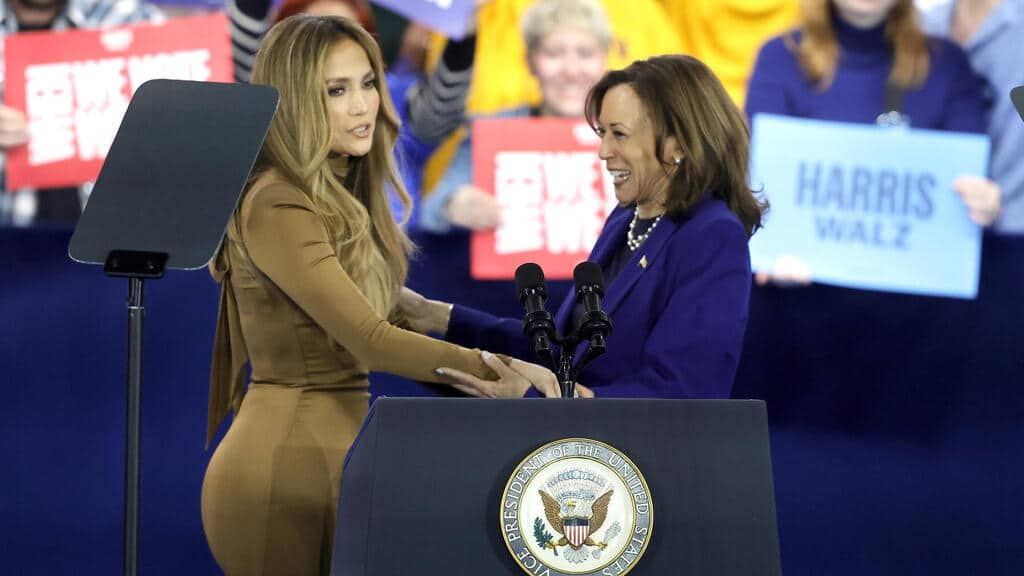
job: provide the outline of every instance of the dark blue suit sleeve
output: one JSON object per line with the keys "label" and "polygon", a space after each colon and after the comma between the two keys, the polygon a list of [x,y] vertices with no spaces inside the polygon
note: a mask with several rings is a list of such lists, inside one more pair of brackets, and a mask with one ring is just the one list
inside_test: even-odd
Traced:
{"label": "dark blue suit sleeve", "polygon": [[708,223],[699,235],[705,239],[701,258],[685,283],[677,278],[678,285],[649,334],[634,371],[594,390],[598,397],[703,398],[729,398],[741,353],[748,315],[751,278],[747,237],[739,222],[718,218]]}
{"label": "dark blue suit sleeve", "polygon": [[522,320],[502,318],[471,308],[455,305],[452,310],[446,340],[463,346],[477,348],[495,353],[505,354],[527,361],[534,361],[534,353],[530,343],[523,333]]}

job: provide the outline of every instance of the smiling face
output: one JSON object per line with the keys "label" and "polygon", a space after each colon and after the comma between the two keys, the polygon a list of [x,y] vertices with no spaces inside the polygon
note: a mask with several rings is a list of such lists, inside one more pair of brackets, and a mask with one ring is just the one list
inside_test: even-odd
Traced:
{"label": "smiling face", "polygon": [[683,158],[674,138],[667,138],[663,144],[665,159],[659,159],[655,150],[655,130],[641,100],[628,84],[618,84],[607,91],[602,101],[597,129],[601,142],[599,154],[612,176],[617,200],[623,206],[636,203],[642,217],[653,217],[663,212],[671,174],[675,158]]}
{"label": "smiling face", "polygon": [[598,38],[581,28],[563,26],[545,34],[528,56],[529,65],[538,82],[542,97],[542,113],[546,116],[579,117],[583,115],[584,106],[588,90],[599,80],[605,69],[607,53]]}
{"label": "smiling face", "polygon": [[370,151],[380,102],[377,79],[366,53],[360,45],[351,39],[345,39],[336,43],[329,51],[324,66],[324,83],[327,94],[327,103],[332,129],[331,152],[347,156],[364,156]]}

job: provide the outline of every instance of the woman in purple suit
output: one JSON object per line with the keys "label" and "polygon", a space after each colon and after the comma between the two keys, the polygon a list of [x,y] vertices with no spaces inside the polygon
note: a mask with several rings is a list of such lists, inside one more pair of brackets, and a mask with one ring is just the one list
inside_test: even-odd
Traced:
{"label": "woman in purple suit", "polygon": [[[619,207],[610,214],[588,260],[600,265],[607,285],[603,304],[613,323],[605,354],[579,372],[577,390],[582,397],[727,398],[731,392],[746,326],[751,278],[747,240],[760,225],[766,205],[755,196],[748,184],[749,129],[742,113],[731,101],[720,82],[704,64],[689,56],[658,56],[606,74],[587,96],[586,116],[601,138],[600,154],[613,178]],[[523,334],[521,320],[498,318],[480,311],[425,298],[406,290],[399,303],[415,329],[443,334],[449,341],[533,359],[531,343]],[[566,334],[577,324],[580,313],[571,295],[561,306],[555,318],[559,333]],[[532,383],[550,386],[555,376],[541,369],[520,372]],[[450,369],[443,372],[452,382],[471,387],[483,384],[475,378]]]}

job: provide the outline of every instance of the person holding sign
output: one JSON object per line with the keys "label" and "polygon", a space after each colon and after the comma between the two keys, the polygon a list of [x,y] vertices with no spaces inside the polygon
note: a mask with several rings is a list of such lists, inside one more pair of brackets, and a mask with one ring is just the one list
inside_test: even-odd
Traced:
{"label": "person holding sign", "polygon": [[[300,15],[286,19],[271,30],[256,58],[252,83],[273,86],[280,94],[280,104],[239,207],[229,223],[225,240],[210,270],[223,287],[212,363],[208,430],[210,439],[229,410],[236,417],[211,459],[202,488],[202,516],[208,543],[220,567],[233,576],[252,574],[324,575],[329,572],[335,509],[343,459],[368,410],[368,371],[377,370],[440,383],[436,368],[449,365],[480,379],[473,388],[461,389],[482,396],[522,396],[530,386],[515,370],[528,364],[500,359],[401,329],[386,319],[398,320],[393,307],[405,278],[410,243],[392,216],[385,188],[386,180],[409,208],[409,198],[394,168],[393,149],[399,128],[394,106],[382,84],[383,66],[377,43],[367,32],[349,19]],[[251,364],[251,385],[244,387],[246,360]],[[557,388],[547,387],[544,393],[557,396]]]}
{"label": "person holding sign", "polygon": [[989,88],[988,133],[991,139],[990,175],[1001,186],[1003,210],[992,228],[999,234],[1024,234],[1024,127],[1007,95],[1012,88],[1024,83],[1024,59],[1019,56],[1018,44],[1024,35],[1024,0],[945,0],[925,13],[924,28],[935,35],[950,38],[963,48],[975,71],[986,80]]}
{"label": "person holding sign", "polygon": [[[767,42],[760,52],[749,85],[746,108],[749,118],[765,113],[824,120],[976,133],[985,132],[985,113],[980,84],[961,49],[949,41],[927,37],[918,24],[913,0],[886,0],[868,3],[857,0],[810,0],[804,1],[801,28]],[[983,227],[992,224],[1000,213],[1001,191],[995,181],[976,175],[965,175],[954,181],[954,189],[963,201],[972,220]],[[758,282],[809,283],[812,273],[797,258],[774,271],[758,273]]]}
{"label": "person holding sign", "polygon": [[[741,352],[747,317],[751,278],[748,239],[760,225],[765,207],[748,185],[749,130],[743,115],[707,66],[690,56],[656,56],[606,74],[587,95],[586,117],[601,138],[600,155],[613,178],[618,207],[609,216],[589,259],[602,267],[606,287],[604,306],[614,325],[604,354],[581,371],[582,395],[603,397],[728,398]],[[427,298],[405,289],[398,304],[416,330],[441,334],[462,345],[480,345],[522,358],[533,356],[531,343],[522,333],[522,322]],[[576,326],[581,313],[572,295],[563,302],[555,320],[559,332],[564,335]],[[486,384],[477,377],[452,368],[444,370],[450,381],[469,386]]]}
{"label": "person holding sign", "polygon": [[[501,111],[490,117],[583,117],[586,93],[600,78],[606,68],[607,54],[612,42],[611,30],[604,11],[597,0],[539,0],[523,13],[522,32],[529,69],[539,85],[542,98],[538,107],[522,106]],[[472,184],[472,138],[467,135],[462,141],[451,163],[433,190],[422,201],[418,224],[424,230],[439,234],[448,233],[454,227],[472,230],[488,230],[496,227],[501,217],[501,209],[494,195]]]}
{"label": "person holding sign", "polygon": [[[0,45],[4,36],[29,31],[80,29],[97,28],[149,22],[157,23],[164,21],[164,15],[153,4],[131,0],[0,0]],[[79,187],[57,188],[42,190],[27,188],[7,191],[4,177],[0,182],[0,225],[28,226],[34,224],[71,225],[77,220],[92,187],[92,183]],[[0,170],[3,166],[6,150],[26,145],[29,140],[28,123],[24,111],[0,104]],[[3,71],[0,69],[0,94],[3,86]]]}

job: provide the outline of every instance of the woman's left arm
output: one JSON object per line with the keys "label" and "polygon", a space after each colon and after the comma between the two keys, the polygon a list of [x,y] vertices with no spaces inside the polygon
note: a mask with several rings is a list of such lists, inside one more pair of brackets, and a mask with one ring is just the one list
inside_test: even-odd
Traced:
{"label": "woman's left arm", "polygon": [[[949,88],[944,109],[943,129],[960,132],[983,133],[986,129],[986,112],[983,94],[984,82],[971,68],[969,60],[961,48],[950,42],[945,41],[940,44],[943,58],[936,60],[948,68],[949,80]],[[973,174],[959,176],[953,183],[953,189],[961,198],[972,221],[984,228],[993,224],[1000,214],[1002,202],[1002,191],[997,183],[983,174]]]}
{"label": "woman's left arm", "polygon": [[747,236],[740,224],[732,220],[719,219],[708,223],[698,234],[702,239],[699,260],[688,271],[681,271],[672,294],[648,333],[641,355],[636,360],[636,369],[606,385],[593,388],[596,397],[705,398],[729,398],[742,349],[748,315],[751,277]]}

